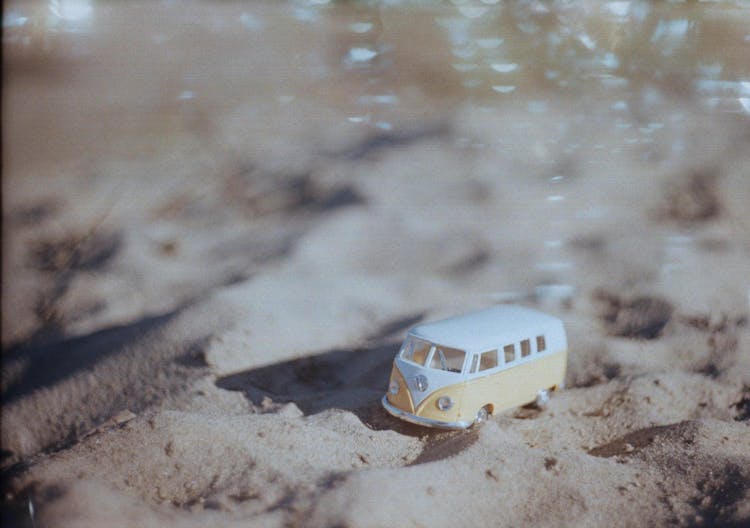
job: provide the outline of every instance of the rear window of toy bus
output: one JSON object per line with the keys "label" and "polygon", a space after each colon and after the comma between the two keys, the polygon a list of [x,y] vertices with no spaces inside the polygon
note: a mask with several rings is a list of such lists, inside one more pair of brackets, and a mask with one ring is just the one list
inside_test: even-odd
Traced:
{"label": "rear window of toy bus", "polygon": [[400,357],[405,360],[424,366],[431,347],[430,343],[414,337],[408,337],[405,341],[401,348]]}

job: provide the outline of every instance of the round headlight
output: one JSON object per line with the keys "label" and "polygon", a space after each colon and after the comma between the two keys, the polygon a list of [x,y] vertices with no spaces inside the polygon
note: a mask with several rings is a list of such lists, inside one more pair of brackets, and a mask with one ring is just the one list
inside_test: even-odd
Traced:
{"label": "round headlight", "polygon": [[453,405],[453,400],[448,396],[441,396],[437,401],[437,407],[442,411],[446,411],[450,409]]}
{"label": "round headlight", "polygon": [[398,393],[400,388],[399,383],[397,379],[392,379],[390,382],[389,386],[389,390],[390,394],[395,395]]}
{"label": "round headlight", "polygon": [[422,375],[417,375],[414,379],[414,384],[416,389],[423,392],[427,390],[428,386],[428,380],[426,376]]}

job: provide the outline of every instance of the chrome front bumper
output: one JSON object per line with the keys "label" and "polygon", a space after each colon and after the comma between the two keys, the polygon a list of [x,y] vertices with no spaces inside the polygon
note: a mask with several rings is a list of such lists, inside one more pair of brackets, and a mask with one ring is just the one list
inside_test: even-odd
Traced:
{"label": "chrome front bumper", "polygon": [[462,421],[452,422],[440,421],[415,415],[404,411],[394,406],[388,402],[387,395],[382,398],[381,402],[386,411],[392,415],[403,420],[419,425],[436,428],[449,429],[465,429],[471,426],[473,422],[468,422]]}

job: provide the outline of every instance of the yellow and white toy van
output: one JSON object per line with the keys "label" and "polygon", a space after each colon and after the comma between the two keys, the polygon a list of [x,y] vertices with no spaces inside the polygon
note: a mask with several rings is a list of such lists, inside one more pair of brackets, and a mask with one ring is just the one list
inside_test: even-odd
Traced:
{"label": "yellow and white toy van", "polygon": [[566,371],[567,341],[564,326],[559,319],[529,308],[510,305],[499,305],[487,309],[435,322],[418,325],[410,330],[394,361],[387,394],[382,398],[382,404],[390,414],[410,422],[426,426],[451,429],[461,429],[485,421],[494,413],[536,401],[540,406],[548,402],[548,391],[562,387]]}

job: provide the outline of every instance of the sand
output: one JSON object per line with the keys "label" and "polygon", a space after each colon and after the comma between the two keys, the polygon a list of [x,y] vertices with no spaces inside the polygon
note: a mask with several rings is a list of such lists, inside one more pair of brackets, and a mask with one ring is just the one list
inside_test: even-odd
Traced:
{"label": "sand", "polygon": [[[127,5],[94,5],[92,18],[57,17],[42,4],[9,4],[9,12],[29,19],[6,30],[3,127],[2,412],[3,523],[7,526],[645,526],[744,526],[750,522],[750,119],[726,85],[719,85],[714,103],[694,77],[720,59],[723,78],[747,76],[747,10],[700,6],[643,8],[623,16],[618,1],[604,9],[585,2],[553,8],[508,6],[498,24],[504,35],[521,23],[510,43],[516,56],[495,59],[495,73],[521,63],[513,94],[493,89],[492,73],[480,73],[475,87],[455,64],[466,50],[448,38],[459,26],[479,37],[479,51],[496,47],[491,25],[455,26],[475,13],[460,5],[431,10],[189,3],[186,8]],[[562,318],[570,346],[566,388],[553,394],[547,408],[512,408],[467,431],[436,431],[398,421],[380,407],[394,356],[409,326],[507,301],[534,307]],[[540,82],[549,60],[531,28],[579,31],[584,20],[589,30],[562,46],[606,61],[608,49],[633,68],[625,84],[582,82],[574,93]],[[560,53],[560,75],[589,80],[591,62],[567,63]],[[360,68],[349,50],[375,43],[380,55],[374,64]],[[679,40],[682,16],[697,28],[688,40]],[[375,25],[377,39],[362,37],[356,22]],[[674,21],[648,40],[664,16]],[[687,78],[699,88],[680,89]]]}

